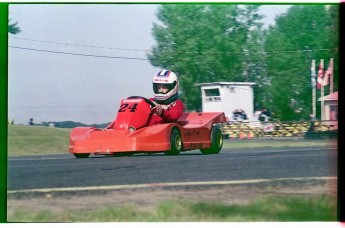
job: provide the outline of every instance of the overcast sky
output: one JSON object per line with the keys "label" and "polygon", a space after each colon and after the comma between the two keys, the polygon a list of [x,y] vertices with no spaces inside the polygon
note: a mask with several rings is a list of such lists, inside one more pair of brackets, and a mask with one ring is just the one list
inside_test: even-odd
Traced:
{"label": "overcast sky", "polygon": [[[152,34],[153,22],[158,22],[156,16],[157,5],[151,4],[94,4],[90,5],[80,4],[10,4],[9,9],[9,17],[12,22],[17,22],[22,31],[16,35],[9,34],[8,65],[8,117],[14,120],[16,124],[27,124],[30,118],[34,118],[35,123],[55,121],[74,121],[89,124],[110,122],[115,118],[121,99],[133,95],[152,97],[152,85],[151,81],[154,74],[160,70],[150,65],[149,61],[145,60],[146,54],[155,43]],[[274,24],[274,16],[286,12],[288,5],[266,5],[261,7],[261,12],[267,16],[263,21],[267,24]]]}

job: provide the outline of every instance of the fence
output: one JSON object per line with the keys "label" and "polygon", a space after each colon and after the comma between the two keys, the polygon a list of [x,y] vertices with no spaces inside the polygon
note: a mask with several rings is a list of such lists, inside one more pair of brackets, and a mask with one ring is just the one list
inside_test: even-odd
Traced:
{"label": "fence", "polygon": [[[232,138],[247,138],[251,139],[253,137],[291,137],[295,136],[299,137],[303,136],[307,132],[309,128],[311,123],[308,121],[269,121],[265,122],[255,121],[251,122],[241,121],[230,121],[222,126],[223,134]],[[337,121],[314,121],[314,131],[318,132],[321,131],[330,131],[338,129],[338,125]]]}

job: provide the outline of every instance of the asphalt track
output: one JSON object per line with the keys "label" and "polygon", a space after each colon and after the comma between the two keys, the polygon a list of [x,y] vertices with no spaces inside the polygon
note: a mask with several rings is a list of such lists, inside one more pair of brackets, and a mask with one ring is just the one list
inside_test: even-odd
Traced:
{"label": "asphalt track", "polygon": [[183,152],[178,156],[166,156],[162,154],[138,154],[127,157],[93,156],[86,159],[76,159],[73,155],[65,154],[45,156],[9,157],[8,162],[8,176],[7,187],[9,192],[26,191],[41,189],[86,189],[109,188],[109,186],[138,186],[163,184],[168,185],[172,183],[176,185],[211,184],[239,183],[245,181],[293,178],[297,179],[310,178],[326,178],[337,177],[337,148],[323,147],[299,147],[294,148],[279,148],[243,149],[239,150],[229,149],[224,149],[217,155],[203,155],[198,151]]}

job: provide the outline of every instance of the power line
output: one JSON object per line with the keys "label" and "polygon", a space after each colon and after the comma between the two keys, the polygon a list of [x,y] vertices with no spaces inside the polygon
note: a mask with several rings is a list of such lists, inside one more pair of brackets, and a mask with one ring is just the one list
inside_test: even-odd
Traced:
{"label": "power line", "polygon": [[114,105],[73,105],[69,106],[67,105],[64,105],[60,106],[17,106],[9,107],[7,108],[16,109],[31,109],[48,108],[80,108],[97,107],[111,107],[115,108],[118,106]]}
{"label": "power line", "polygon": [[22,38],[14,37],[10,37],[10,38],[19,40],[23,40],[36,42],[45,43],[61,45],[70,46],[82,47],[93,48],[105,49],[116,50],[134,51],[136,51],[147,52],[151,50],[149,50],[129,48],[127,50],[127,48],[109,47],[102,46],[86,45],[77,44],[69,43],[55,42],[51,41],[47,41],[32,39]]}
{"label": "power line", "polygon": [[[140,60],[149,61],[149,59],[147,58],[132,57],[114,56],[96,55],[90,54],[76,53],[68,52],[56,51],[41,49],[23,47],[11,46],[7,46],[10,48],[25,50],[31,51],[44,52],[48,53],[61,54],[77,56],[90,57],[102,58],[119,59],[136,60]],[[309,51],[307,52],[316,51],[314,50],[298,50],[292,51],[286,51],[268,52],[262,51],[264,52],[259,52],[245,53],[248,54],[252,54],[250,55],[259,54],[274,54],[285,53],[300,52]],[[183,52],[186,53],[196,53],[219,54],[223,53],[230,54],[244,55],[244,53],[238,52]],[[317,50],[322,51],[339,50],[336,48],[332,49],[319,49]],[[266,61],[262,60],[260,61],[254,61],[257,62],[268,62]],[[182,53],[181,53],[179,54],[184,54]]]}
{"label": "power line", "polygon": [[[222,52],[208,51],[185,51],[179,53],[183,54],[204,54],[202,53],[211,54],[232,54],[243,55],[264,54],[273,54],[288,53],[303,52],[307,52],[328,51],[338,51],[338,48],[322,48],[318,49],[310,49],[292,50],[288,50],[268,51],[246,52],[247,51],[242,52],[238,52],[226,51]],[[130,48],[106,47],[102,46],[86,45],[76,44],[47,41],[33,39],[23,38],[13,37],[9,37],[13,39],[32,41],[37,42],[54,44],[70,46],[85,47],[92,48],[109,49],[116,50],[135,51],[148,52],[152,50],[137,49],[131,48]],[[169,52],[175,53],[178,51],[166,51]]]}
{"label": "power line", "polygon": [[67,52],[54,51],[50,50],[38,49],[22,47],[12,46],[8,46],[11,48],[19,49],[24,50],[35,51],[40,52],[44,52],[58,54],[72,55],[77,56],[92,57],[103,58],[120,59],[138,60],[144,60],[146,61],[150,59],[145,58],[131,57],[113,56],[94,55],[90,54],[75,53]]}
{"label": "power line", "polygon": [[246,56],[246,55],[265,54],[274,54],[289,53],[304,52],[308,52],[327,51],[338,51],[338,48],[331,48],[327,49],[321,49],[297,50],[288,50],[270,51],[266,51],[248,52],[233,52],[229,51],[219,52],[207,52],[209,51],[200,52],[188,51],[180,52],[180,54],[186,53],[191,54],[204,54],[202,53],[211,54],[234,54]]}

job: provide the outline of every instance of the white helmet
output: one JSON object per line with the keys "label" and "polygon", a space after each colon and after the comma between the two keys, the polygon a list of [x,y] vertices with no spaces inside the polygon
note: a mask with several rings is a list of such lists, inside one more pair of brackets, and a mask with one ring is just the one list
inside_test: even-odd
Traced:
{"label": "white helmet", "polygon": [[[153,88],[155,101],[160,104],[168,104],[178,99],[178,93],[179,85],[178,78],[174,72],[167,70],[163,70],[159,72],[153,77]],[[159,85],[162,84],[168,87],[168,92],[163,94],[164,93],[159,93],[158,89],[158,85]]]}

